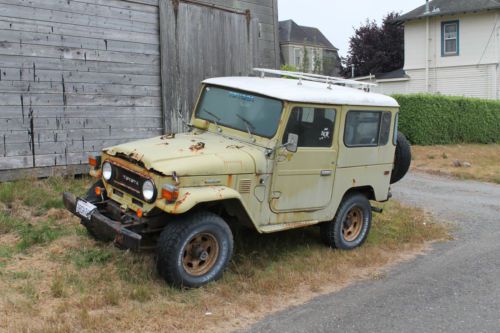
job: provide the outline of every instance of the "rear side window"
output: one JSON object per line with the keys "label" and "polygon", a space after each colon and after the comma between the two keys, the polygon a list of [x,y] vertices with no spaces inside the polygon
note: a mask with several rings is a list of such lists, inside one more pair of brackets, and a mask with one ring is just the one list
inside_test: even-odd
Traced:
{"label": "rear side window", "polygon": [[347,147],[352,147],[382,146],[388,144],[391,127],[391,112],[371,111],[348,111],[346,119],[346,123],[344,135],[344,142]]}

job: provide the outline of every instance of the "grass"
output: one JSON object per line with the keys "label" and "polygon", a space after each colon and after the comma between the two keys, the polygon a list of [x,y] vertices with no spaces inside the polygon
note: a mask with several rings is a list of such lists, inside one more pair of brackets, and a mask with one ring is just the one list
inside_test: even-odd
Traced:
{"label": "grass", "polygon": [[[500,144],[490,144],[486,145],[474,144],[466,144],[462,145],[448,145],[426,146],[412,146],[412,152],[413,156],[412,169],[432,173],[449,175],[461,179],[469,179],[500,184]],[[470,163],[471,167],[456,166],[456,161]]]}
{"label": "grass", "polygon": [[380,268],[421,250],[428,241],[447,239],[447,227],[434,221],[422,211],[392,202],[381,205],[386,210],[382,215],[375,215],[372,231],[365,245],[354,251],[346,252],[329,249],[321,244],[317,227],[308,228],[267,235],[235,230],[235,252],[227,272],[221,280],[196,290],[177,290],[166,285],[156,273],[153,254],[122,251],[109,244],[98,243],[89,238],[77,220],[58,206],[61,192],[67,189],[82,193],[91,182],[87,179],[69,179],[55,178],[41,181],[24,181],[0,185],[0,311],[9,321],[0,321],[0,331],[73,332],[167,331],[171,332],[226,331],[240,327],[275,310],[305,301],[315,295],[333,291],[361,278],[382,279],[388,277]]}

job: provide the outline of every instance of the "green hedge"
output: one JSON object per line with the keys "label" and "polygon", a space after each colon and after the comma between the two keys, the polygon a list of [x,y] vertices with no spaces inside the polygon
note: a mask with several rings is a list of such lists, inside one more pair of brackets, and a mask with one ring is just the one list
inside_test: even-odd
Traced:
{"label": "green hedge", "polygon": [[500,101],[478,99],[474,98],[457,97],[417,94],[415,95],[397,95],[393,96],[399,103],[401,107],[399,122],[399,130],[414,144],[424,145],[443,144],[472,143],[500,143]]}

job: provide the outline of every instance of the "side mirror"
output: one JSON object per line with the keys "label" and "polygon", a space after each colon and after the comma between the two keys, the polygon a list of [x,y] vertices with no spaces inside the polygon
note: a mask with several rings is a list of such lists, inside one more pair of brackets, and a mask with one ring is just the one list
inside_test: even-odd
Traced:
{"label": "side mirror", "polygon": [[298,141],[299,137],[298,135],[293,133],[289,133],[287,142],[285,145],[286,149],[290,152],[296,153],[298,146]]}

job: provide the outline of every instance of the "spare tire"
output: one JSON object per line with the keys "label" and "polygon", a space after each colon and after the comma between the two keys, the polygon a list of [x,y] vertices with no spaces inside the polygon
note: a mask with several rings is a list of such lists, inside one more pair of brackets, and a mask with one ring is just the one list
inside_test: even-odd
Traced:
{"label": "spare tire", "polygon": [[390,183],[393,184],[399,181],[405,176],[409,169],[411,162],[411,149],[410,144],[402,132],[397,132],[397,143],[395,152],[395,156],[393,169],[391,175]]}

